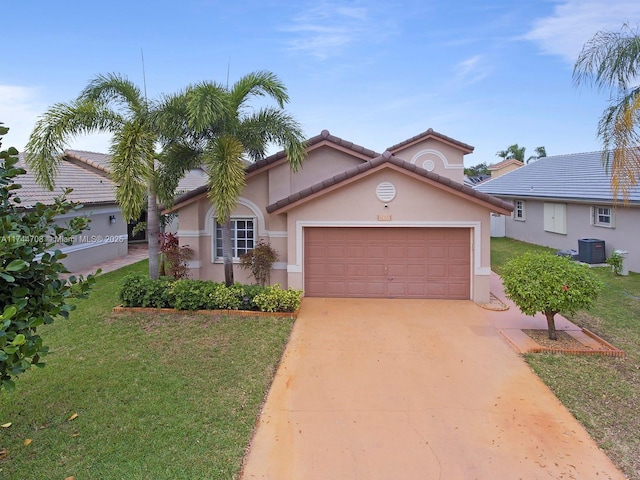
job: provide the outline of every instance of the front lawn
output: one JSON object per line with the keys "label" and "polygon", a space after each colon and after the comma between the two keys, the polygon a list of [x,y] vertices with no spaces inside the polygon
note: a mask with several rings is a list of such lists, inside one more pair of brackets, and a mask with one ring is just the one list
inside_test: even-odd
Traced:
{"label": "front lawn", "polygon": [[[594,356],[576,356],[557,354],[527,354],[524,359],[584,426],[614,462],[633,480],[640,480],[640,367],[640,274],[632,272],[628,277],[614,275],[609,268],[592,268],[592,272],[606,285],[592,310],[579,312],[569,319],[578,325],[594,332],[625,352],[626,358]],[[492,268],[499,274],[501,266],[510,258],[529,250],[550,250],[538,246],[503,238],[492,240]]]}
{"label": "front lawn", "polygon": [[17,379],[15,392],[0,392],[0,425],[12,422],[9,428],[0,428],[0,450],[6,449],[7,456],[0,460],[0,479],[63,479],[73,476],[77,479],[231,479],[236,477],[262,403],[293,325],[292,319],[212,317],[199,315],[113,314],[110,309],[118,303],[116,291],[120,281],[126,273],[147,271],[147,262],[142,262],[101,277],[89,300],[81,301],[69,321],[60,320],[42,330],[43,337],[54,353],[45,358],[47,365],[44,369],[34,369]]}

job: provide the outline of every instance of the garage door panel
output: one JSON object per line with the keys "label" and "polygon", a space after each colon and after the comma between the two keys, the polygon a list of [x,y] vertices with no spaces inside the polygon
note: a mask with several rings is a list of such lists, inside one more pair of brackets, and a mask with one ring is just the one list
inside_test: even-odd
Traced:
{"label": "garage door panel", "polygon": [[304,263],[305,295],[312,296],[434,298],[470,298],[470,230],[466,228],[402,228],[390,227],[336,228],[310,227],[305,229]]}

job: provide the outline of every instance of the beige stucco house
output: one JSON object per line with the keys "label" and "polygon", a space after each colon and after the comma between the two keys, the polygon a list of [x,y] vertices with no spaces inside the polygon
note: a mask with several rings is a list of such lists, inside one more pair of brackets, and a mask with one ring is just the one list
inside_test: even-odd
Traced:
{"label": "beige stucco house", "polygon": [[506,159],[496,164],[493,164],[488,167],[492,178],[498,177],[505,174],[517,169],[523,166],[525,162],[512,158],[510,159]]}
{"label": "beige stucco house", "polygon": [[[291,172],[283,151],[248,166],[246,172],[246,187],[232,216],[235,258],[249,250],[260,240],[268,241],[279,253],[279,260],[274,266],[270,282],[305,290],[305,296],[428,298],[469,299],[482,303],[489,302],[490,249],[490,213],[510,214],[511,204],[463,185],[463,157],[473,151],[473,147],[429,129],[425,132],[391,147],[381,154],[336,137],[325,130],[307,141],[307,158],[297,172]],[[165,213],[178,212],[180,242],[196,251],[195,259],[190,264],[190,277],[223,281],[220,232],[216,225],[215,209],[207,197],[207,187],[203,186],[179,197],[174,206]],[[252,282],[247,272],[238,268],[234,271],[237,281]]]}

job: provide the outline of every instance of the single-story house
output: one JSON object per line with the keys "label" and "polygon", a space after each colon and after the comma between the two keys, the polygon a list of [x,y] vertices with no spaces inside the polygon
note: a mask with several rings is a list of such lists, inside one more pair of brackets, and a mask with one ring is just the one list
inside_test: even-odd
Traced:
{"label": "single-story house", "polygon": [[629,251],[626,264],[630,270],[640,272],[640,250],[635,242],[640,236],[640,188],[633,189],[627,203],[621,198],[615,201],[611,188],[611,177],[602,164],[602,151],[546,157],[476,186],[474,190],[496,196],[512,203],[514,210],[505,222],[505,233],[507,237],[563,250],[579,250],[580,242],[585,247],[597,240],[605,241],[605,257],[610,256],[613,250]]}
{"label": "single-story house", "polygon": [[[381,154],[330,134],[327,130],[307,141],[307,158],[296,174],[291,170],[282,151],[246,167],[246,186],[232,215],[234,235],[234,258],[250,250],[261,240],[267,241],[279,252],[279,260],[273,267],[270,282],[304,290],[306,296],[327,297],[382,297],[471,299],[480,303],[489,302],[490,254],[490,212],[509,215],[512,204],[463,185],[463,157],[472,152],[473,147],[429,129],[423,133],[390,147]],[[191,278],[223,280],[220,231],[214,207],[208,199],[206,184],[177,198],[174,206],[163,213],[178,213],[180,242],[196,251],[189,265]],[[238,268],[233,271],[237,280],[252,283],[249,273]]]}
{"label": "single-story house", "polygon": [[79,210],[57,217],[57,223],[64,224],[70,217],[85,215],[91,217],[90,229],[75,237],[72,245],[59,244],[58,248],[68,256],[62,261],[70,272],[84,269],[101,262],[128,255],[127,225],[115,200],[116,185],[109,179],[105,165],[108,161],[108,155],[67,150],[59,168],[54,190],[50,191],[38,185],[33,174],[25,163],[23,154],[19,155],[19,166],[28,172],[24,175],[18,176],[15,181],[23,187],[15,192],[23,207],[28,209],[37,203],[52,204],[55,197],[60,196],[66,188],[74,188],[67,198],[74,202],[80,203],[84,206]]}
{"label": "single-story house", "polygon": [[[146,240],[146,231],[132,237],[132,229],[136,222],[127,223],[124,219],[120,208],[117,204],[115,195],[117,186],[110,178],[110,155],[101,153],[73,150],[65,150],[57,176],[54,191],[47,190],[38,185],[24,160],[24,154],[19,154],[19,166],[28,172],[18,177],[16,182],[23,186],[17,193],[23,207],[28,208],[38,202],[49,204],[67,188],[73,188],[67,199],[82,204],[83,208],[58,218],[62,224],[71,216],[88,215],[91,219],[89,230],[76,237],[72,245],[58,244],[59,249],[69,256],[62,261],[71,272],[81,270],[99,263],[127,255],[129,242],[133,240]],[[188,172],[178,185],[178,192],[189,191],[206,183],[207,177],[205,172],[199,168]]]}

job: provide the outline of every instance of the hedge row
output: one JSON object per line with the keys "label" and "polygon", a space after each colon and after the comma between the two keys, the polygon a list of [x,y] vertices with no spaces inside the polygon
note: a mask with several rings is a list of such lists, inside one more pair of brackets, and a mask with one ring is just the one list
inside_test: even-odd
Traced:
{"label": "hedge row", "polygon": [[133,307],[172,308],[182,310],[216,310],[220,309],[239,310],[250,310],[268,312],[295,312],[299,307],[302,294],[301,290],[288,289],[284,290],[277,284],[273,286],[245,285],[237,283],[227,288],[224,283],[218,283],[210,281],[185,279],[176,280],[166,277],[153,280],[142,274],[128,274],[123,280],[119,290],[119,298],[123,307]]}

